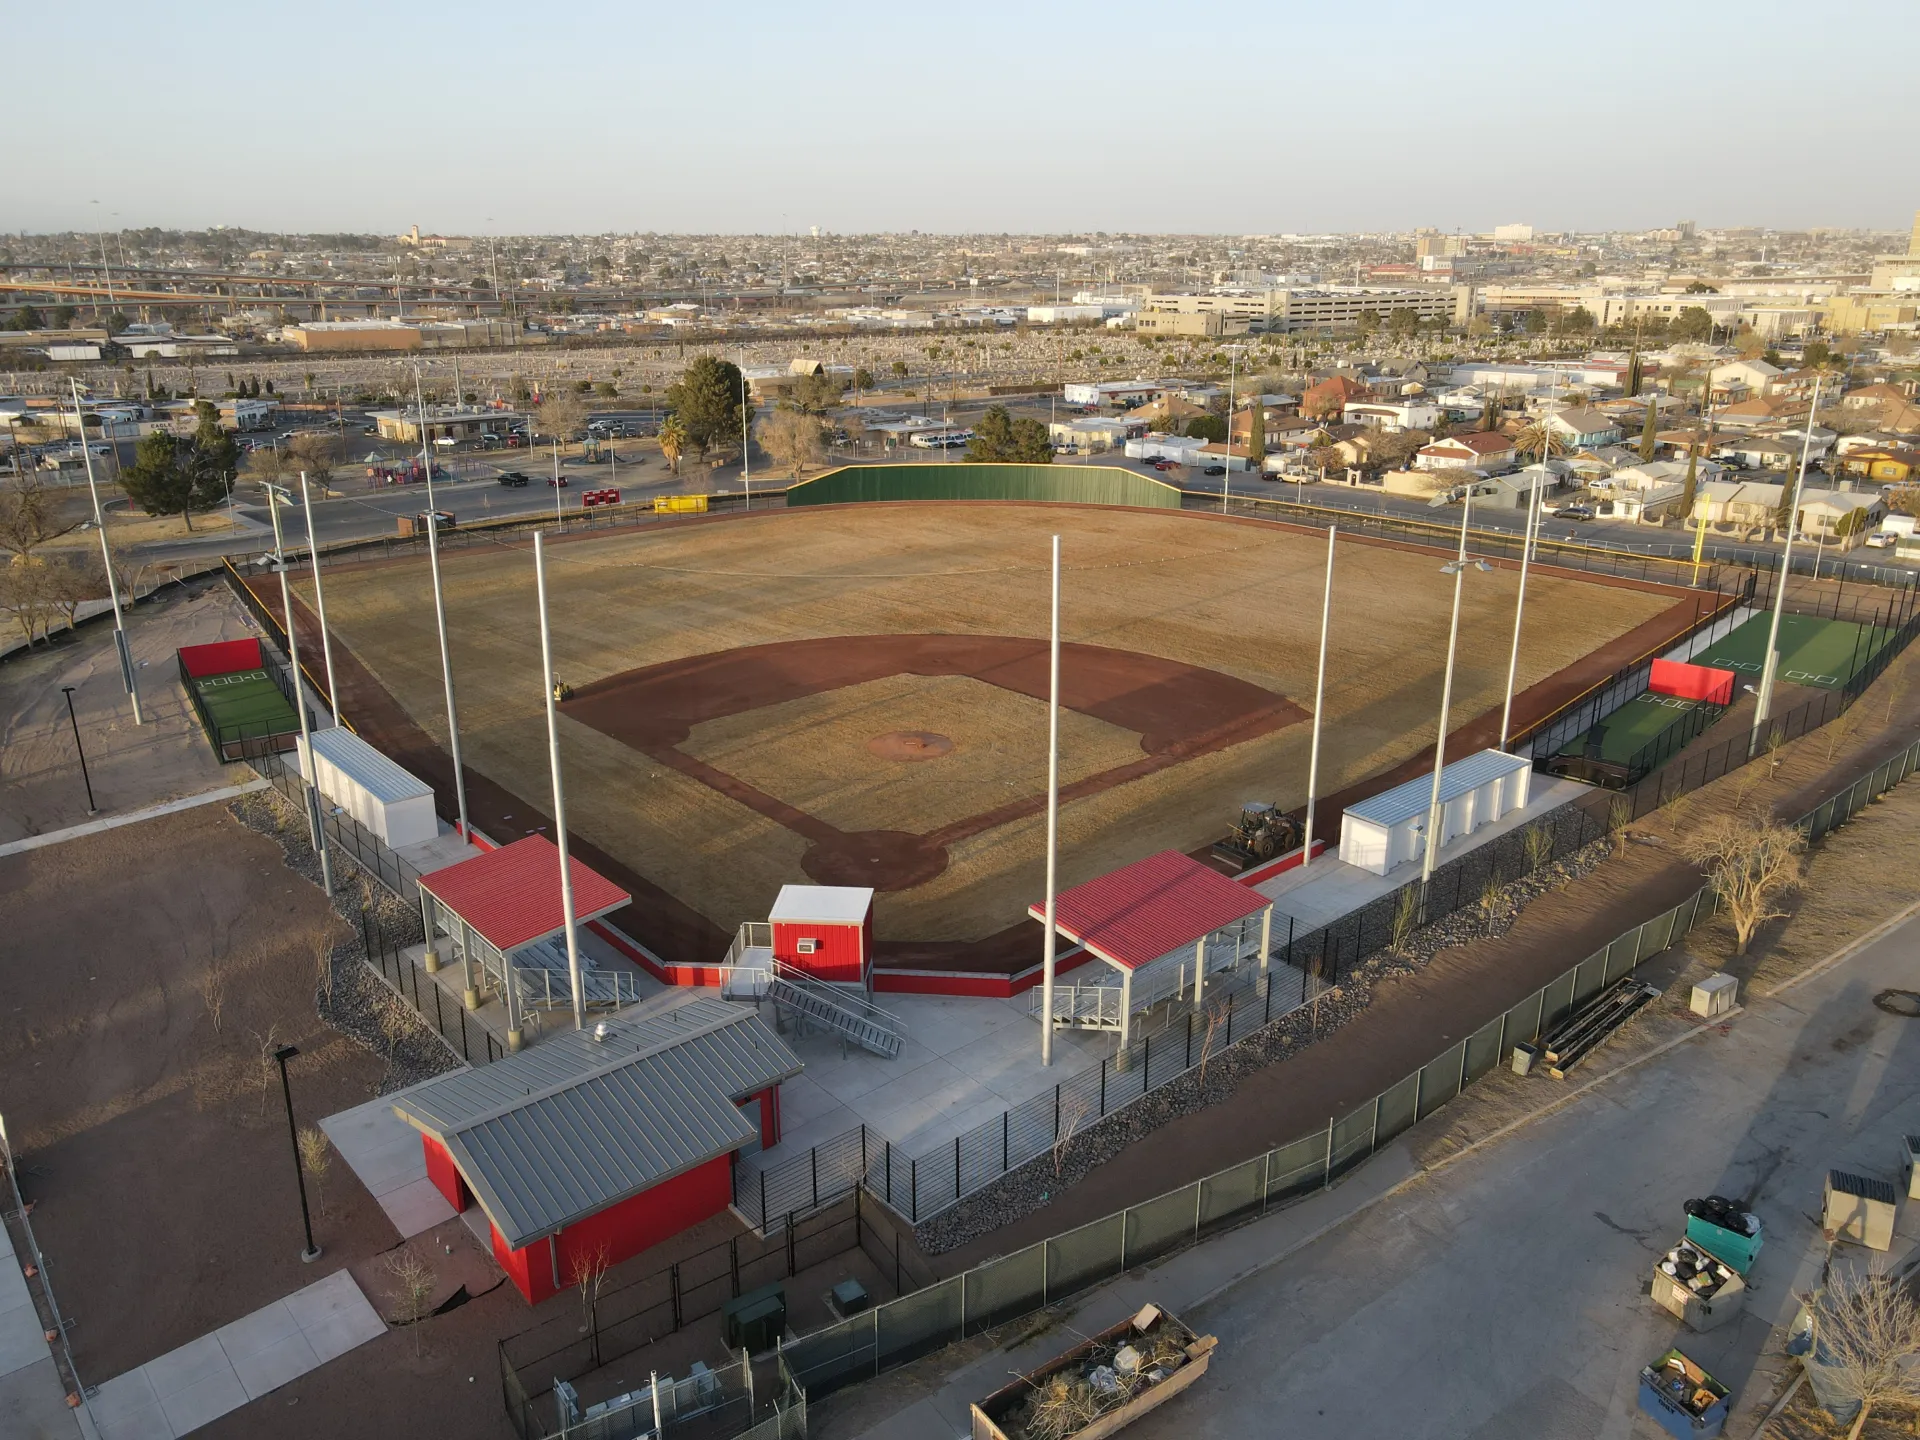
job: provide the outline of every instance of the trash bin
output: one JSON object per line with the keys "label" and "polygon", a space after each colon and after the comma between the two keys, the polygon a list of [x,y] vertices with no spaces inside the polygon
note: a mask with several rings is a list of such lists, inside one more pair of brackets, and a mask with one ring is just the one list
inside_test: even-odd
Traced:
{"label": "trash bin", "polygon": [[1511,1063],[1513,1073],[1522,1076],[1528,1075],[1540,1052],[1539,1047],[1531,1042],[1519,1042],[1513,1047]]}
{"label": "trash bin", "polygon": [[1670,1350],[1642,1371],[1639,1389],[1639,1409],[1652,1417],[1677,1440],[1711,1440],[1722,1433],[1729,1407],[1727,1389],[1677,1350]]}

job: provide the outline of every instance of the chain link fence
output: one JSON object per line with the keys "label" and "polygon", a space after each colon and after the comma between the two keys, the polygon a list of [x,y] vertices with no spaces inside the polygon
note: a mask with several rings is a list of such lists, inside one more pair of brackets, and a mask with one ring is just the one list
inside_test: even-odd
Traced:
{"label": "chain link fence", "polygon": [[[1711,888],[1703,887],[1667,910],[1635,926],[1376,1096],[1317,1131],[1163,1195],[994,1260],[782,1345],[781,1354],[795,1379],[814,1400],[983,1330],[1009,1322],[1327,1187],[1491,1071],[1521,1041],[1535,1042],[1554,1025],[1712,917],[1718,907]],[[1897,752],[1796,822],[1814,843],[1920,768],[1919,740]]]}

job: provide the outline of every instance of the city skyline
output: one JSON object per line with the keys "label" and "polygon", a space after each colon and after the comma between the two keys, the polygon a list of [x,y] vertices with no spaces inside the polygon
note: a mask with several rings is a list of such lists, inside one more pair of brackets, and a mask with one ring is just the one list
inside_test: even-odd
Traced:
{"label": "city skyline", "polygon": [[[590,5],[537,18],[490,3],[459,12],[346,5],[317,22],[220,3],[199,8],[199,23],[111,4],[83,38],[54,10],[15,17],[21,53],[70,56],[90,74],[123,77],[77,108],[72,67],[46,64],[17,77],[23,149],[47,159],[0,201],[0,231],[234,227],[271,231],[393,233],[413,224],[450,234],[678,233],[1186,233],[1212,235],[1483,230],[1521,220],[1545,232],[1634,231],[1693,217],[1704,227],[1906,229],[1909,199],[1886,191],[1881,137],[1920,132],[1920,98],[1891,84],[1851,89],[1842,103],[1806,78],[1798,12],[1769,0],[1744,10],[1739,23],[1642,3],[1617,6],[1601,21],[1488,2],[1443,28],[1412,5],[1376,6],[1365,30],[1299,6],[1204,30],[1142,6],[972,7],[964,24],[853,3],[824,16],[747,3],[725,31],[694,11]],[[1896,53],[1920,31],[1912,8],[1858,0],[1828,10],[1874,51]]]}

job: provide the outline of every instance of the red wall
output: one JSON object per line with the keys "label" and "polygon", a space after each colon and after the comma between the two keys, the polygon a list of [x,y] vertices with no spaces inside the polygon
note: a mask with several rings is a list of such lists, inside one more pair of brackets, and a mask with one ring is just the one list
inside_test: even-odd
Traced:
{"label": "red wall", "polygon": [[433,1137],[423,1133],[421,1137],[428,1177],[458,1213],[464,1212],[472,1202],[472,1196],[445,1146]]}
{"label": "red wall", "polygon": [[1654,693],[1688,699],[1701,700],[1722,706],[1731,704],[1735,675],[1733,671],[1660,659],[1652,661],[1648,688]]}
{"label": "red wall", "polygon": [[263,668],[260,643],[256,637],[181,647],[177,653],[190,678],[200,678],[246,672]]}
{"label": "red wall", "polygon": [[[617,1264],[724,1210],[732,1198],[731,1155],[724,1155],[609,1207],[563,1230],[558,1238],[558,1265],[562,1288],[569,1286],[575,1261],[587,1262],[604,1242],[609,1264]],[[556,1294],[548,1240],[540,1239],[517,1251],[508,1250],[496,1227],[491,1234],[496,1258],[528,1302],[538,1303]]]}
{"label": "red wall", "polygon": [[780,1133],[779,1088],[777,1084],[738,1103],[743,1108],[757,1098],[760,1102],[761,1143],[763,1148],[770,1148],[779,1142]]}
{"label": "red wall", "polygon": [[[871,952],[871,913],[861,925],[814,922],[774,922],[773,927],[773,951],[775,959],[823,981],[859,983],[864,980],[866,961]],[[796,944],[804,937],[818,941],[818,948],[810,955],[799,955]]]}

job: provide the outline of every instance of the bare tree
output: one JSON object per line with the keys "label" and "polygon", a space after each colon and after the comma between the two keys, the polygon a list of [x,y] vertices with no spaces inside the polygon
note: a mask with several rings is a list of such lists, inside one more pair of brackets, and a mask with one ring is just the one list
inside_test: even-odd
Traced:
{"label": "bare tree", "polygon": [[0,608],[12,616],[29,647],[47,630],[56,608],[51,593],[49,568],[36,557],[22,557],[0,567]]}
{"label": "bare tree", "polygon": [[44,562],[45,597],[48,605],[64,615],[69,631],[76,625],[80,606],[87,601],[106,598],[108,592],[106,570],[101,558],[88,549],[74,554],[56,554]]}
{"label": "bare tree", "polygon": [[1527,830],[1523,843],[1528,873],[1538,871],[1551,861],[1554,841],[1551,830],[1544,825],[1536,824]]}
{"label": "bare tree", "polygon": [[1419,908],[1419,898],[1416,890],[1410,886],[1402,891],[1396,906],[1391,925],[1390,948],[1394,953],[1404,955],[1408,950],[1412,934],[1417,927]]}
{"label": "bare tree", "polygon": [[611,1264],[609,1245],[603,1241],[592,1250],[569,1258],[569,1273],[572,1284],[579,1290],[583,1307],[583,1333],[588,1334],[592,1362],[596,1367],[601,1363],[597,1317],[597,1302]]}
{"label": "bare tree", "polygon": [[255,1031],[253,1036],[258,1048],[259,1067],[258,1071],[261,1089],[260,1112],[264,1116],[273,1083],[278,1070],[275,1054],[280,1045],[276,1025],[270,1025],[265,1034]]}
{"label": "bare tree", "polygon": [[415,1359],[421,1354],[423,1322],[431,1315],[431,1303],[436,1281],[431,1267],[419,1256],[404,1245],[387,1255],[385,1266],[396,1286],[394,1322],[412,1328]]}
{"label": "bare tree", "polygon": [[539,434],[564,442],[572,438],[585,422],[587,410],[584,400],[577,393],[564,389],[552,389],[545,394],[536,412],[534,424]]}
{"label": "bare tree", "polygon": [[245,472],[247,479],[264,484],[283,485],[292,477],[296,469],[289,452],[274,446],[264,446],[251,452],[246,458]]}
{"label": "bare tree", "polygon": [[1908,1288],[1892,1277],[1877,1271],[1858,1272],[1844,1268],[1830,1271],[1825,1285],[1815,1295],[1804,1298],[1812,1318],[1816,1357],[1833,1389],[1861,1404],[1847,1440],[1858,1440],[1872,1411],[1879,1405],[1920,1403],[1920,1368],[1913,1363],[1920,1354],[1920,1306]]}
{"label": "bare tree", "polygon": [[1231,1002],[1225,999],[1217,999],[1203,1008],[1201,1012],[1204,1023],[1204,1031],[1198,1069],[1198,1082],[1201,1087],[1205,1086],[1207,1067],[1230,1016]]}
{"label": "bare tree", "polygon": [[1625,794],[1616,794],[1609,803],[1608,816],[1608,829],[1612,853],[1616,858],[1624,854],[1627,847],[1629,834],[1627,828],[1633,817],[1633,801]]}
{"label": "bare tree", "polygon": [[289,440],[288,449],[292,468],[296,473],[304,470],[310,483],[325,493],[330,489],[330,483],[340,458],[338,437],[330,433],[314,431],[294,436]]}
{"label": "bare tree", "polygon": [[331,1152],[329,1142],[324,1132],[315,1127],[304,1127],[298,1133],[298,1146],[302,1167],[311,1182],[316,1207],[324,1217],[326,1213],[324,1184],[331,1166]]}
{"label": "bare tree", "polygon": [[1073,1140],[1086,1121],[1092,1107],[1085,1096],[1076,1092],[1070,1094],[1062,1091],[1059,1102],[1059,1116],[1051,1153],[1056,1180],[1060,1178]]}
{"label": "bare tree", "polygon": [[386,1042],[389,1079],[397,1066],[397,1053],[399,1045],[410,1033],[412,1022],[403,1005],[397,998],[388,997],[380,1010],[379,1023],[381,1033]]}
{"label": "bare tree", "polygon": [[775,411],[760,428],[758,442],[774,459],[776,464],[787,468],[794,481],[800,479],[807,465],[823,463],[825,455],[824,427],[818,417],[791,408],[780,408]]}
{"label": "bare tree", "polygon": [[77,513],[71,520],[62,516],[65,507],[59,494],[45,485],[38,473],[29,471],[17,475],[11,484],[0,488],[0,549],[16,557],[26,557],[47,541],[74,530],[84,518]]}
{"label": "bare tree", "polygon": [[1703,868],[1708,882],[1727,911],[1736,931],[1736,954],[1746,954],[1755,931],[1770,919],[1783,918],[1786,912],[1777,908],[1782,899],[1798,886],[1802,872],[1805,837],[1796,827],[1780,823],[1767,816],[1720,814],[1705,818],[1684,841],[1685,853]]}

